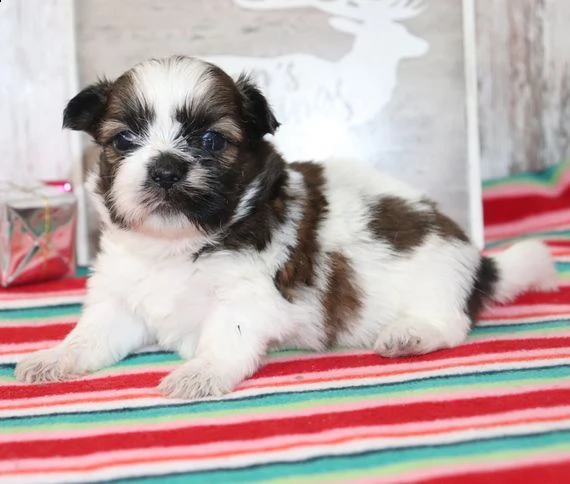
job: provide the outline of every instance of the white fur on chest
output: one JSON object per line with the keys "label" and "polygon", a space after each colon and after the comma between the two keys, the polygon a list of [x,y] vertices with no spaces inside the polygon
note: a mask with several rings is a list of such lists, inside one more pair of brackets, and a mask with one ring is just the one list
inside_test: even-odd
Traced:
{"label": "white fur on chest", "polygon": [[201,324],[216,304],[216,295],[223,291],[224,275],[219,271],[212,271],[203,263],[193,261],[190,248],[179,253],[165,253],[158,242],[153,250],[151,245],[146,251],[137,251],[136,245],[124,246],[112,236],[107,238],[104,249],[97,262],[96,270],[100,284],[105,284],[105,293],[118,300],[148,328],[149,332],[163,348],[178,351],[180,343],[194,333],[198,336]]}

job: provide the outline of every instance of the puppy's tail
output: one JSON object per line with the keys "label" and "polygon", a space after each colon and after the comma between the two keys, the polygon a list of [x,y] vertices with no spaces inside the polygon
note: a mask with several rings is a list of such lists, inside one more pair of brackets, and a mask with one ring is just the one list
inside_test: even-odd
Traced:
{"label": "puppy's tail", "polygon": [[535,240],[529,240],[516,243],[502,253],[488,257],[483,257],[477,279],[481,280],[480,275],[487,279],[487,296],[493,301],[504,303],[513,300],[517,295],[529,291],[556,291],[558,287],[555,266],[548,247],[542,242]]}

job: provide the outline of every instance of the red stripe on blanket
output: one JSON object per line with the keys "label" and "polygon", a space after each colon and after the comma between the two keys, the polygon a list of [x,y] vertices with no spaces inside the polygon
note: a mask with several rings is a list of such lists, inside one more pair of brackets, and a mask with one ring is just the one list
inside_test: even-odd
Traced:
{"label": "red stripe on blanket", "polygon": [[[505,198],[485,198],[483,203],[485,218],[485,225],[489,227],[494,225],[506,223],[532,216],[545,213],[553,213],[560,210],[566,210],[569,208],[568,201],[570,198],[570,185],[565,187],[563,192],[556,197],[543,196],[537,195],[516,196]],[[532,207],[532,211],[529,211],[529,207]]]}
{"label": "red stripe on blanket", "polygon": [[63,339],[71,330],[76,324],[64,323],[52,324],[29,326],[16,326],[0,327],[0,344],[5,344],[28,343],[40,341],[46,341]]}
{"label": "red stripe on blanket", "polygon": [[451,400],[444,402],[426,402],[403,405],[387,405],[383,403],[371,408],[317,415],[278,419],[271,419],[223,425],[191,425],[175,429],[115,434],[62,440],[50,440],[19,442],[0,444],[0,459],[27,458],[44,458],[82,455],[119,449],[132,449],[153,447],[157,445],[164,446],[201,445],[214,442],[248,440],[283,435],[284,429],[290,434],[311,434],[333,429],[373,425],[384,425],[431,421],[442,419],[461,418],[514,411],[529,408],[547,408],[567,404],[570,400],[570,389],[555,389],[547,391],[543,390],[514,395]]}
{"label": "red stripe on blanket", "polygon": [[479,484],[483,483],[488,484],[553,484],[567,482],[570,476],[570,460],[562,462],[521,466],[516,468],[502,469],[495,469],[484,472],[460,473],[446,476],[436,477],[424,480],[419,480],[424,484]]}
{"label": "red stripe on blanket", "polygon": [[520,295],[511,305],[521,305],[544,304],[570,304],[570,286],[561,286],[558,291],[554,292],[540,293],[542,292],[531,292]]}
{"label": "red stripe on blanket", "polygon": [[491,341],[484,341],[414,357],[403,357],[395,359],[387,359],[374,354],[367,354],[346,357],[338,356],[308,360],[278,362],[270,363],[258,371],[254,377],[267,377],[306,372],[326,371],[330,369],[377,365],[383,361],[388,362],[392,365],[405,364],[412,362],[418,362],[435,361],[484,354],[489,354],[522,350],[563,348],[570,347],[570,338],[566,337],[559,338],[539,338],[519,340]]}
{"label": "red stripe on blanket", "polygon": [[63,294],[68,291],[81,291],[86,289],[86,277],[73,277],[36,284],[32,284],[5,288],[0,289],[0,300],[10,300],[24,297],[32,299],[47,294],[54,294],[61,293]]}
{"label": "red stripe on blanket", "polygon": [[[389,362],[391,366],[406,365],[413,362],[444,361],[448,359],[488,354],[499,354],[504,352],[523,351],[542,349],[570,348],[570,337],[550,338],[531,338],[518,340],[486,341],[475,343],[416,357],[390,359],[371,353],[350,356],[334,355],[323,357],[277,362],[270,362],[256,373],[252,379],[308,373],[323,372],[341,368],[352,368],[374,366]],[[152,388],[158,384],[160,378],[165,374],[166,370],[152,372],[121,375],[116,376],[108,375],[73,381],[38,385],[16,384],[1,386],[3,399],[14,399],[40,397],[73,393],[78,392],[93,392],[105,390],[115,390],[131,388]]]}

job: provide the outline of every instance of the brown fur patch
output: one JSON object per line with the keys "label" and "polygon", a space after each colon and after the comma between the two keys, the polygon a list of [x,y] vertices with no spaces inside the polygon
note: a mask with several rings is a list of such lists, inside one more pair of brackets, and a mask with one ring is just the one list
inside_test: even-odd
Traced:
{"label": "brown fur patch", "polygon": [[[149,125],[153,122],[155,115],[154,111],[136,90],[134,77],[131,70],[118,78],[114,83],[108,99],[104,118],[100,128],[98,142],[105,144],[109,143],[113,136],[124,130],[129,130],[139,135],[143,135],[147,130]],[[122,130],[119,125],[123,125]]]}
{"label": "brown fur patch", "polygon": [[433,225],[438,234],[442,237],[448,239],[457,239],[466,242],[470,241],[469,240],[464,231],[451,219],[447,216],[441,213],[438,208],[436,203],[427,199],[423,199],[422,203],[429,206],[433,213]]}
{"label": "brown fur patch", "polygon": [[129,71],[118,78],[110,87],[105,105],[105,109],[96,134],[96,141],[102,148],[99,166],[99,177],[97,183],[97,191],[102,197],[109,212],[111,220],[117,225],[123,228],[127,228],[127,223],[117,211],[110,197],[114,179],[125,154],[116,150],[112,141],[115,136],[123,131],[132,131],[140,135],[146,131],[148,126],[153,120],[155,115],[153,110],[142,100],[138,97],[134,88],[132,72]]}
{"label": "brown fur patch", "polygon": [[312,286],[314,282],[314,265],[320,249],[317,237],[317,229],[324,215],[328,209],[328,203],[321,189],[324,183],[323,168],[320,164],[309,162],[296,162],[289,166],[303,175],[307,191],[307,198],[305,202],[304,211],[298,230],[298,242],[296,247],[292,249],[289,258],[282,268],[277,272],[274,278],[275,285],[280,292],[287,300],[292,301],[297,287],[301,285]]}
{"label": "brown fur patch", "polygon": [[220,240],[213,245],[204,247],[197,256],[218,250],[237,250],[252,247],[259,251],[263,250],[270,242],[274,230],[284,222],[286,209],[289,198],[285,190],[287,181],[287,173],[285,169],[285,162],[270,144],[263,144],[265,163],[263,171],[259,176],[261,180],[260,185],[262,187],[256,197],[251,200],[250,209],[250,214],[232,225]]}
{"label": "brown fur patch", "polygon": [[326,289],[322,297],[322,302],[325,315],[324,321],[327,347],[334,346],[337,342],[338,334],[347,328],[350,323],[357,315],[362,305],[362,296],[360,287],[356,283],[354,270],[346,256],[339,252],[332,252],[327,254],[330,271]]}
{"label": "brown fur patch", "polygon": [[407,252],[412,250],[423,242],[431,227],[429,215],[416,210],[406,201],[400,198],[392,196],[381,197],[371,208],[371,218],[369,222],[369,228],[374,235],[379,239],[386,240],[397,252]]}
{"label": "brown fur patch", "polygon": [[114,204],[111,199],[111,188],[122,158],[112,147],[106,145],[100,153],[99,174],[96,185],[96,191],[102,198],[109,212],[109,215],[114,224],[122,228],[126,228],[127,224],[122,216],[118,214]]}
{"label": "brown fur patch", "polygon": [[468,242],[469,240],[467,236],[463,230],[452,220],[448,217],[436,209],[434,213],[434,225],[439,235],[447,239],[455,239],[460,240],[464,242]]}
{"label": "brown fur patch", "polygon": [[426,237],[431,233],[436,233],[445,239],[456,239],[467,242],[468,238],[458,225],[438,210],[436,204],[427,200],[421,200],[422,209],[418,209],[406,200],[393,196],[384,196],[371,206],[371,216],[368,226],[373,235],[377,238],[387,241],[398,252],[409,252],[423,243]]}
{"label": "brown fur patch", "polygon": [[191,97],[187,105],[179,106],[176,112],[176,120],[181,123],[183,132],[187,137],[191,138],[195,136],[200,137],[205,129],[217,131],[233,144],[238,145],[243,141],[245,126],[241,120],[242,116],[240,104],[240,95],[232,78],[220,69],[214,66],[210,66],[203,72],[200,84],[208,82],[207,96]]}

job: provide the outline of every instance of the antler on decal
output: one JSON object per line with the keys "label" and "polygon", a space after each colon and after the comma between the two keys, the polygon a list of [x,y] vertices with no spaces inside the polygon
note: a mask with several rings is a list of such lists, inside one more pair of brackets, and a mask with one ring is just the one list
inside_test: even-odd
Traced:
{"label": "antler on decal", "polygon": [[244,8],[258,10],[308,8],[314,8],[333,15],[351,19],[365,21],[371,9],[376,14],[382,14],[391,19],[396,20],[400,20],[412,17],[418,14],[424,8],[425,0],[234,0],[235,4]]}

